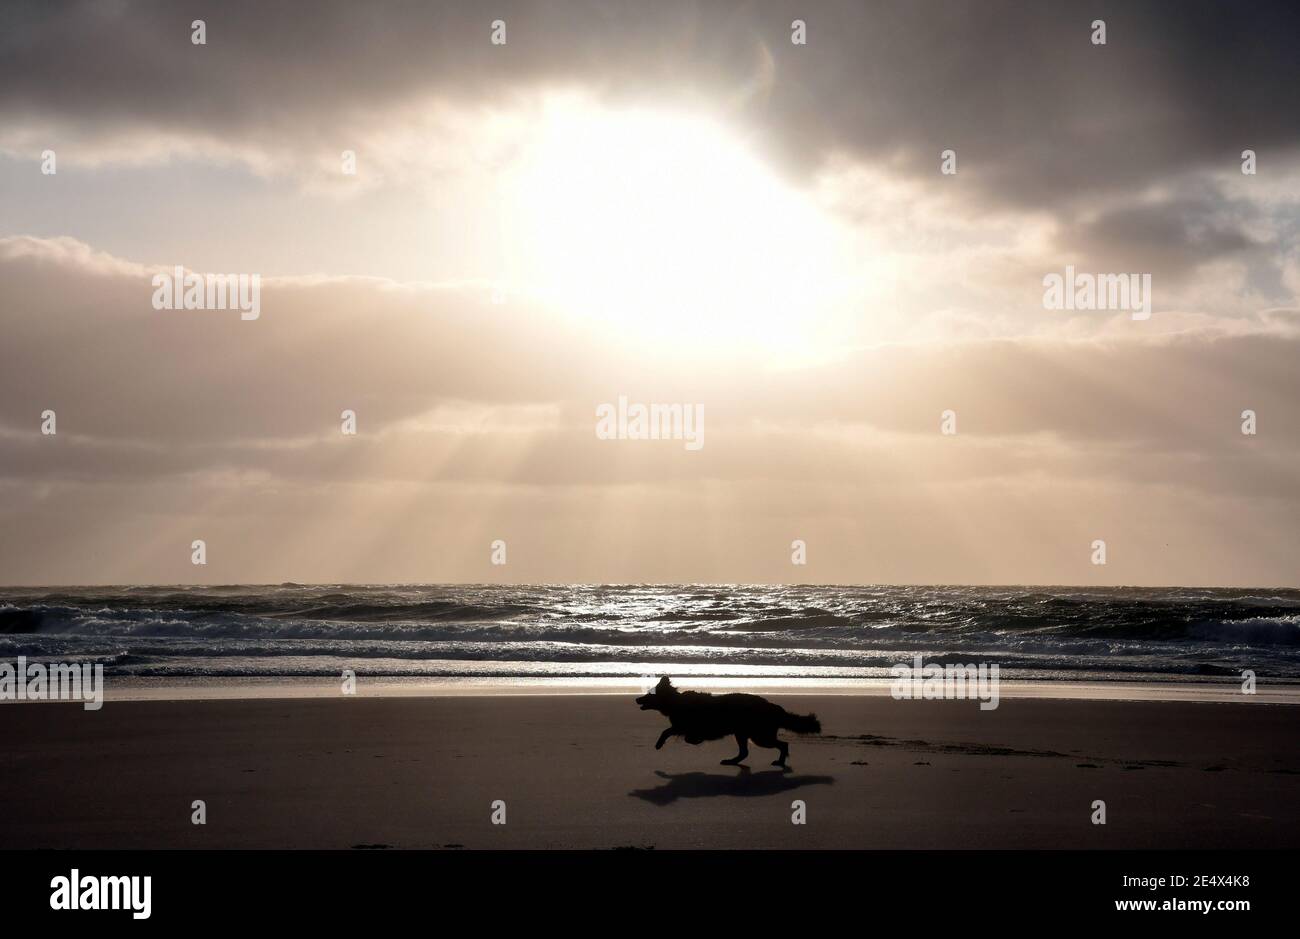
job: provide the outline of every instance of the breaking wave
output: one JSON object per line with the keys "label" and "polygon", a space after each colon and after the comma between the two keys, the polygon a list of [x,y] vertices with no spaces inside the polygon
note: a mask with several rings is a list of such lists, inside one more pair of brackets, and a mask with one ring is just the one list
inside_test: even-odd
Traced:
{"label": "breaking wave", "polygon": [[784,669],[793,677],[814,669],[878,670],[913,656],[997,662],[1013,673],[1198,676],[1235,675],[1248,668],[1263,676],[1300,681],[1300,590],[767,586],[328,586],[270,586],[0,589],[0,656],[95,658],[117,674],[332,674],[339,660],[361,662],[380,673],[455,673],[458,663],[518,663],[551,663],[560,674],[583,674],[591,663],[711,663]]}

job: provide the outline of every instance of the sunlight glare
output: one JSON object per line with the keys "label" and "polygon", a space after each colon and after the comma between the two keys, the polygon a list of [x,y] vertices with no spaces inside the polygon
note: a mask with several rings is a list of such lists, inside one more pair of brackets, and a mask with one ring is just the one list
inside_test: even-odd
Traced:
{"label": "sunlight glare", "polygon": [[619,332],[790,350],[805,345],[842,298],[852,274],[846,240],[836,224],[812,201],[783,181],[719,123],[692,115],[639,109],[613,110],[572,102],[547,108],[539,130],[505,187],[503,223],[512,277],[520,287],[567,314],[592,318]]}

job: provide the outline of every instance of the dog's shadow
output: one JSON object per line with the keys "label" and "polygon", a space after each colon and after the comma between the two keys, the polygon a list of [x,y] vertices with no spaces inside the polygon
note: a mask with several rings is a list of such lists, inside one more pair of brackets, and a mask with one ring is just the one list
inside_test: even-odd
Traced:
{"label": "dog's shadow", "polygon": [[737,775],[697,772],[671,774],[656,770],[656,775],[668,781],[662,785],[652,788],[633,790],[628,794],[656,805],[667,805],[681,798],[725,796],[762,796],[773,795],[810,785],[833,784],[833,776],[794,775],[790,770],[768,770],[755,773],[742,764]]}

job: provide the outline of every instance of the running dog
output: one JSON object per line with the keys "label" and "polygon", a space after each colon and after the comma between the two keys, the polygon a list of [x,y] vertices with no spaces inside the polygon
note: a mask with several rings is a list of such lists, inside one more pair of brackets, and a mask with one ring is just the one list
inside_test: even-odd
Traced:
{"label": "running dog", "polygon": [[669,719],[670,725],[659,737],[654,749],[659,750],[671,736],[680,736],[693,745],[734,735],[739,748],[738,756],[720,761],[724,765],[736,765],[747,757],[749,739],[760,747],[778,749],[780,756],[771,765],[785,767],[789,749],[787,744],[777,738],[777,732],[782,728],[801,734],[818,734],[822,728],[816,716],[791,714],[778,705],[752,694],[736,693],[720,695],[691,691],[678,691],[667,676],[661,678],[654,691],[635,699],[642,710],[658,710]]}

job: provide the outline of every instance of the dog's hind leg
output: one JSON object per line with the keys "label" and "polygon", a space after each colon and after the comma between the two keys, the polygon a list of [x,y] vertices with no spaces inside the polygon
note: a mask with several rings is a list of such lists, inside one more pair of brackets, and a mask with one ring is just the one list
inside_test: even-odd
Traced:
{"label": "dog's hind leg", "polygon": [[776,745],[780,752],[780,757],[771,764],[774,766],[786,767],[789,748],[787,744],[777,738]]}
{"label": "dog's hind leg", "polygon": [[778,749],[780,753],[779,758],[770,765],[785,767],[789,749],[787,744],[776,737],[775,732],[760,738],[755,736],[755,743],[762,747]]}
{"label": "dog's hind leg", "polygon": [[748,756],[748,744],[746,736],[742,734],[736,734],[735,736],[739,749],[739,753],[734,758],[721,760],[721,765],[734,765],[738,764]]}

